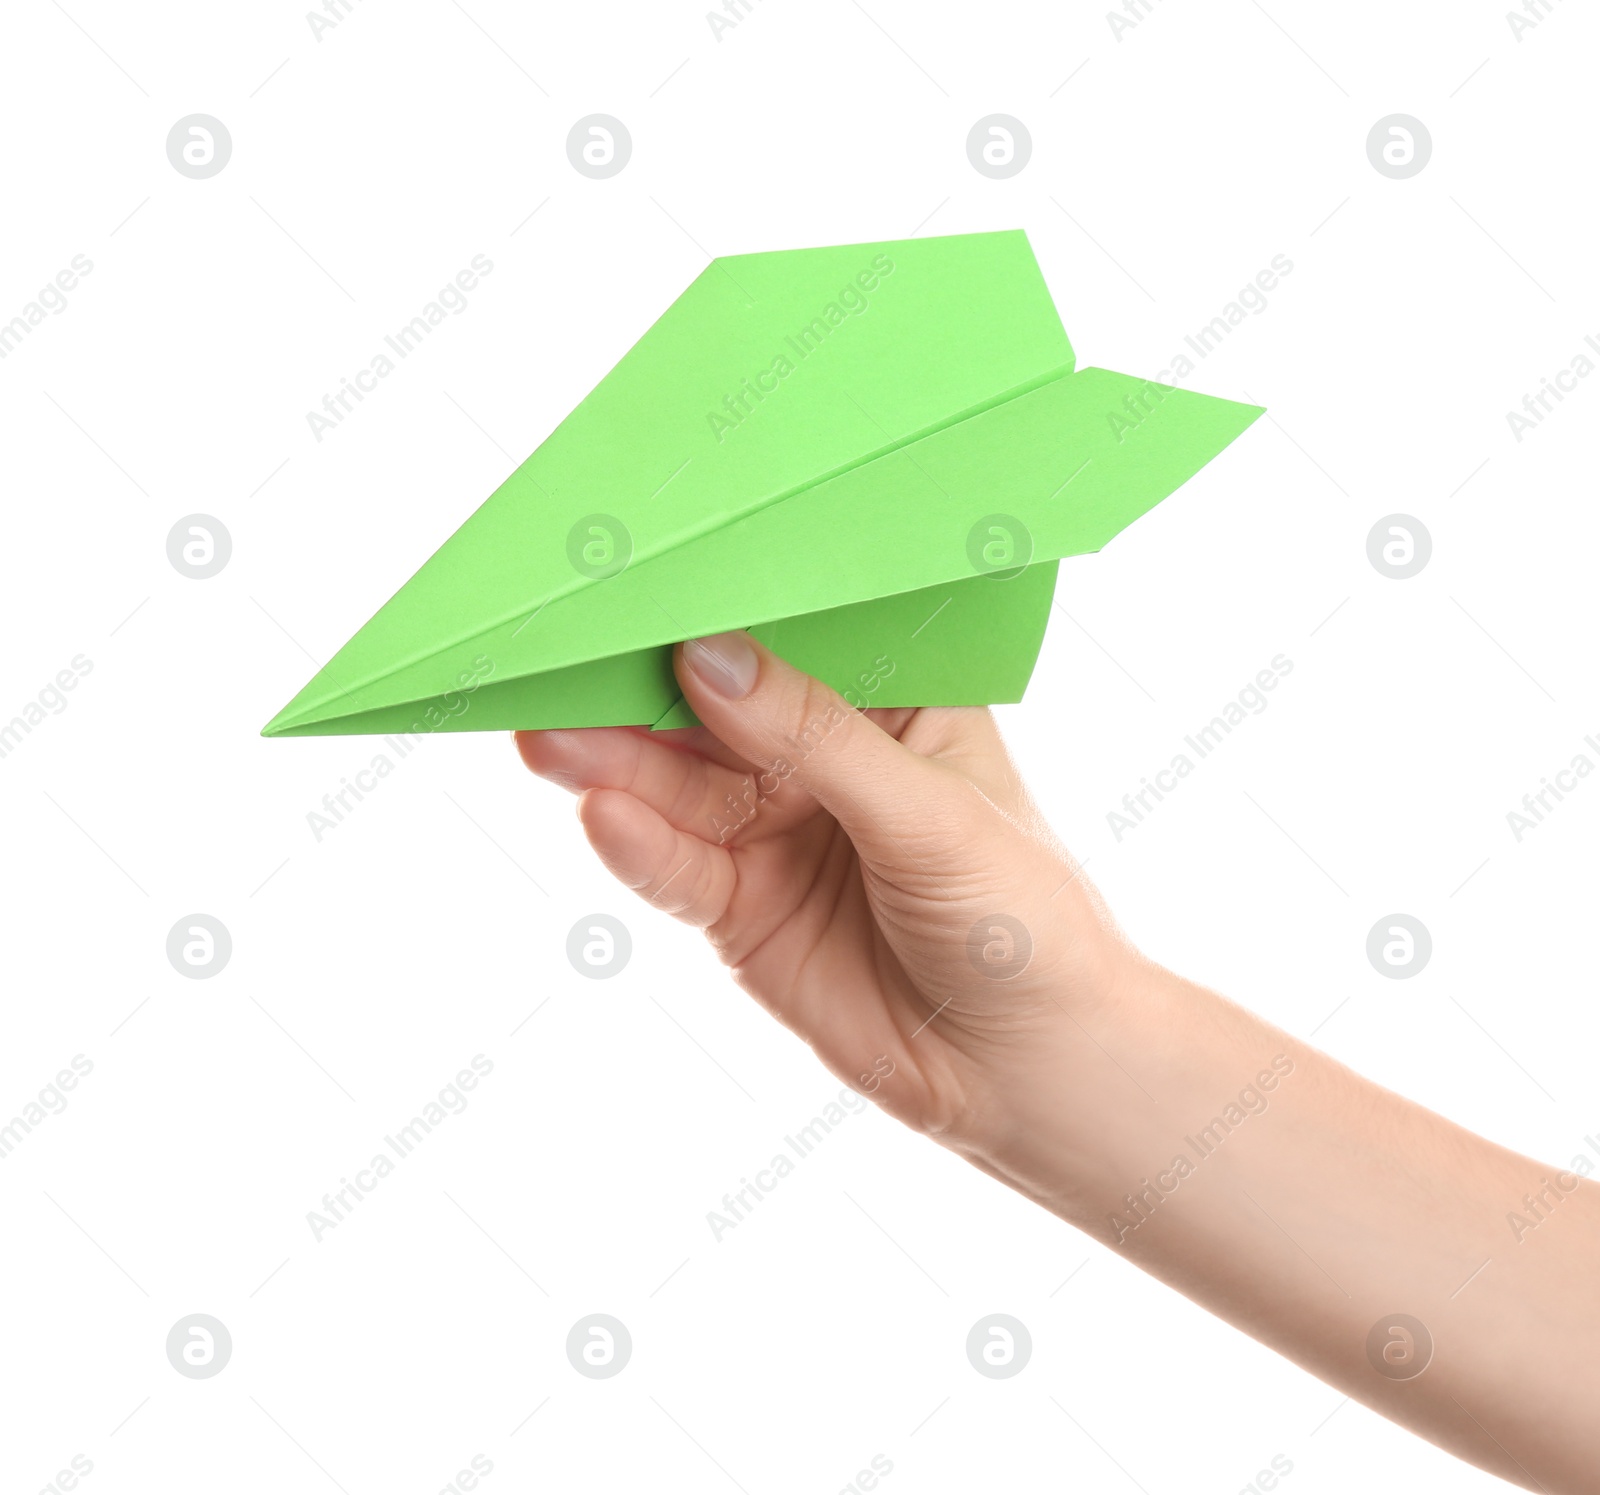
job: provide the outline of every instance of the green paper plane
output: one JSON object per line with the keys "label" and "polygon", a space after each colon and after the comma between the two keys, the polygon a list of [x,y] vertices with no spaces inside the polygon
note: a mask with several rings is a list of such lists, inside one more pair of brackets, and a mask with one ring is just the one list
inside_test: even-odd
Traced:
{"label": "green paper plane", "polygon": [[741,628],[861,706],[983,705],[1021,700],[1042,642],[1061,558],[1095,551],[1196,473],[1259,416],[1261,409],[1095,368],[1080,369],[1024,232],[1018,230],[716,258],[594,389],[263,730],[267,736],[695,724],[672,675],[671,646],[686,639]]}

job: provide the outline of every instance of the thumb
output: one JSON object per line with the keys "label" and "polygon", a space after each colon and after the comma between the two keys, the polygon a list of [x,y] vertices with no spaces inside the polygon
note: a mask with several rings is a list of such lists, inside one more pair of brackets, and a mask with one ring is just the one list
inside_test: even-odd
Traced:
{"label": "thumb", "polygon": [[685,697],[707,728],[737,753],[781,782],[793,781],[832,814],[861,851],[892,859],[894,849],[913,856],[940,836],[938,806],[951,804],[950,776],[894,739],[822,682],[796,669],[744,632],[730,632],[682,643],[674,663]]}

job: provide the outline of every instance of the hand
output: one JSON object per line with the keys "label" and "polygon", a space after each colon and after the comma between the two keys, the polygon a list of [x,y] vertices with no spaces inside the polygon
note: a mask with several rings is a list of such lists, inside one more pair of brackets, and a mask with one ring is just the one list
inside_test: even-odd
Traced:
{"label": "hand", "polygon": [[[740,633],[682,645],[676,675],[704,727],[670,734],[622,728],[516,734],[527,765],[578,794],[581,823],[607,867],[654,905],[702,928],[744,987],[806,1041],[844,1082],[1355,1398],[1477,1464],[1530,1488],[1597,1495],[1600,1455],[1590,1376],[1600,1338],[1600,1186],[1511,1153],[1366,1080],[1224,999],[1144,960],[1126,942],[1021,785],[986,710],[857,710]],[[1437,1351],[1416,1378],[1398,1378],[1371,1348],[1400,1311],[1421,1322]],[[1506,1234],[1523,1208],[1550,1227]]]}
{"label": "hand", "polygon": [[589,840],[611,872],[653,905],[703,929],[743,987],[813,1047],[833,1073],[915,1128],[962,1146],[1005,1124],[998,1104],[1025,1071],[1059,1059],[1054,1040],[1072,1010],[1103,1007],[1130,957],[1098,898],[1042,820],[1008,758],[989,711],[974,708],[857,710],[741,632],[681,645],[676,657],[677,678],[704,727],[658,734],[631,727],[518,733],[520,753],[532,770],[580,794],[579,814]]}

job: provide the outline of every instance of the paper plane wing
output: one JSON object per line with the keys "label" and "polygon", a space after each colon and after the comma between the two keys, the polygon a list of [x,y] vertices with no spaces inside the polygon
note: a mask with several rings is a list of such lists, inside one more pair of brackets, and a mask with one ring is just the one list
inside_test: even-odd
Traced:
{"label": "paper plane wing", "polygon": [[1024,233],[1013,231],[725,257],[713,262],[565,420],[264,729],[267,736],[693,723],[671,673],[670,646],[686,638],[742,627],[862,705],[966,705],[1020,700],[1042,640],[1060,558],[1094,551],[1192,476],[1261,414],[1260,409],[1073,363],[1074,355]]}

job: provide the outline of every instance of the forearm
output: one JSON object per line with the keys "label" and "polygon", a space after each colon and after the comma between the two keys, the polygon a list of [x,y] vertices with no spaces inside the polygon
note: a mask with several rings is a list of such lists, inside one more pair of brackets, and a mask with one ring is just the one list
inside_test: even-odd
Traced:
{"label": "forearm", "polygon": [[972,1160],[1210,1309],[1376,1410],[1506,1479],[1555,1491],[1600,1491],[1600,1433],[1594,1411],[1600,1339],[1600,1188],[1502,1149],[1367,1080],[1219,997],[1152,966],[1129,960],[1110,994],[1091,1005],[1064,1003],[1055,1041],[1029,1054],[1027,1078],[1007,1087],[1007,1102],[959,1146]]}
{"label": "forearm", "polygon": [[[686,699],[719,745],[709,758],[630,731],[602,731],[585,750],[569,732],[522,740],[531,765],[576,788],[588,836],[622,881],[706,930],[743,983],[852,1084],[877,1054],[896,1059],[875,1095],[884,1106],[1352,1396],[1485,1468],[1550,1493],[1600,1492],[1595,1346],[1600,1345],[1600,1188],[1512,1154],[1369,1082],[1217,996],[1137,959],[1119,939],[1097,895],[1041,823],[985,712],[884,712],[882,727],[741,634],[697,642],[677,659]],[[703,825],[766,781],[778,786],[726,841],[706,842]]]}

